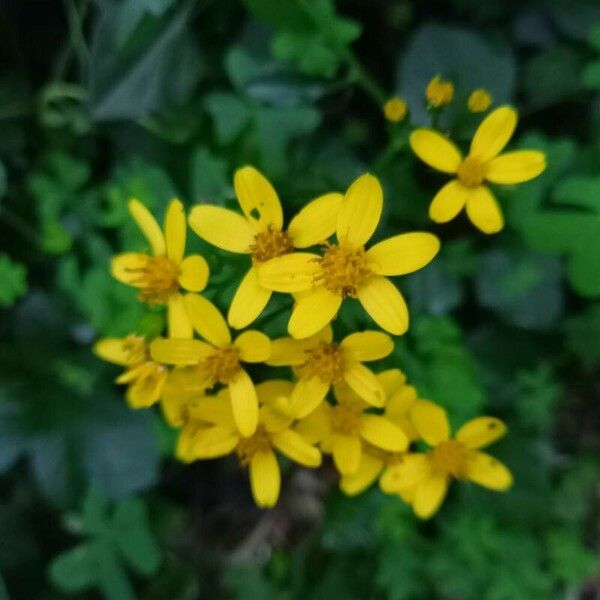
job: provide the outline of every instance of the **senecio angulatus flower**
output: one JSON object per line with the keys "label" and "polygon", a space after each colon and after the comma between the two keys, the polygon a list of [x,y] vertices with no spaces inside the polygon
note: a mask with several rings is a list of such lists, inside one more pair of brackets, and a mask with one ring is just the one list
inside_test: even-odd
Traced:
{"label": "senecio angulatus flower", "polygon": [[440,75],[436,75],[428,84],[425,91],[425,97],[429,106],[436,108],[444,107],[452,102],[454,95],[454,85],[451,81],[442,79]]}
{"label": "senecio angulatus flower", "polygon": [[491,94],[487,90],[480,88],[473,91],[469,96],[467,102],[468,110],[473,113],[478,113],[485,112],[491,105],[493,100]]}
{"label": "senecio angulatus flower", "polygon": [[406,117],[408,113],[408,107],[406,101],[398,97],[394,97],[386,101],[383,107],[383,110],[386,120],[395,123],[403,121]]}
{"label": "senecio angulatus flower", "polygon": [[517,124],[517,112],[509,106],[502,106],[490,113],[482,122],[473,136],[468,155],[464,156],[457,146],[441,133],[432,129],[416,129],[410,136],[410,145],[417,156],[434,169],[456,176],[437,193],[429,207],[430,218],[435,222],[442,223],[453,220],[465,206],[468,218],[478,229],[487,234],[496,233],[504,227],[504,220],[501,210],[487,183],[498,184],[516,184],[531,180],[544,171],[546,164],[544,153],[536,150],[519,150],[500,154],[512,136]]}
{"label": "senecio angulatus flower", "polygon": [[337,216],[335,227],[336,242],[325,244],[322,255],[311,253],[291,253],[267,261],[258,268],[258,277],[261,285],[271,290],[296,294],[296,301],[288,325],[288,331],[292,337],[301,339],[314,335],[334,319],[344,300],[348,298],[357,299],[369,315],[381,328],[394,335],[401,335],[407,331],[409,323],[408,311],[404,298],[388,277],[410,273],[420,269],[429,263],[439,251],[440,243],[435,235],[425,232],[400,234],[379,242],[367,250],[365,246],[376,230],[383,209],[383,191],[377,178],[368,173],[357,178],[346,192]]}

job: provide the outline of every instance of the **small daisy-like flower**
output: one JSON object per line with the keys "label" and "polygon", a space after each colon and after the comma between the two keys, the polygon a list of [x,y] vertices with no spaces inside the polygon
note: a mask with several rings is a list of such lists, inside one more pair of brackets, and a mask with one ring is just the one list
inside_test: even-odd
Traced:
{"label": "small daisy-like flower", "polygon": [[473,91],[469,96],[467,103],[468,108],[470,112],[474,113],[478,113],[485,112],[491,105],[493,100],[491,94],[486,90],[482,88]]}
{"label": "small daisy-like flower", "polygon": [[189,417],[180,434],[177,446],[177,456],[186,463],[195,460],[215,458],[235,453],[241,466],[248,467],[252,494],[257,505],[263,508],[273,507],[277,502],[280,493],[281,477],[276,451],[302,466],[314,468],[321,465],[321,453],[316,447],[291,428],[294,418],[288,399],[293,384],[287,381],[273,380],[256,385],[256,390],[260,404],[259,422],[255,431],[250,437],[242,437],[238,431],[226,388],[213,397],[200,398],[189,407]]}
{"label": "small daisy-like flower", "polygon": [[120,254],[113,258],[110,270],[116,279],[140,290],[139,296],[140,300],[152,305],[166,305],[168,310],[168,328],[170,337],[192,337],[192,328],[184,308],[181,289],[193,292],[201,292],[206,287],[209,276],[209,268],[205,259],[199,255],[192,255],[184,258],[186,237],[186,218],[182,203],[176,199],[172,200],[167,209],[163,231],[147,208],[137,200],[131,199],[128,205],[130,213],[147,239],[152,251],[152,255],[130,252]]}
{"label": "small daisy-like flower", "polygon": [[438,108],[448,105],[452,102],[454,95],[454,84],[449,80],[443,80],[440,75],[436,75],[428,84],[426,88],[425,95],[428,104],[433,107]]}
{"label": "small daisy-like flower", "polygon": [[267,364],[274,366],[293,366],[299,380],[290,399],[299,419],[311,413],[324,399],[331,386],[345,382],[363,399],[372,406],[382,407],[385,399],[384,389],[375,375],[361,363],[383,359],[391,353],[394,345],[390,336],[380,331],[367,331],[350,334],[338,343],[333,342],[333,334],[330,326],[326,326],[322,331],[307,339],[280,338],[272,341],[272,352]]}
{"label": "small daisy-like flower", "polygon": [[384,104],[383,110],[386,120],[396,123],[404,120],[408,113],[408,107],[406,102],[402,99],[397,97],[393,97]]}
{"label": "small daisy-like flower", "polygon": [[336,243],[326,245],[322,256],[311,253],[293,253],[275,258],[261,265],[258,271],[259,282],[266,288],[276,291],[298,294],[288,326],[289,335],[298,339],[309,337],[324,328],[336,315],[344,299],[356,298],[367,312],[382,329],[396,335],[405,334],[409,323],[408,309],[403,297],[387,276],[401,275],[413,272],[427,265],[439,251],[439,239],[431,233],[417,232],[397,235],[376,244],[367,250],[365,245],[373,235],[381,217],[383,205],[383,191],[377,178],[367,173],[355,180],[346,193],[336,220]]}
{"label": "small daisy-like flower", "polygon": [[247,166],[235,171],[234,186],[237,198],[244,215],[217,206],[205,205],[194,207],[189,216],[190,227],[200,237],[211,244],[226,251],[249,255],[252,265],[240,283],[229,308],[228,321],[233,328],[240,329],[249,325],[259,316],[266,306],[272,294],[271,290],[261,284],[257,277],[257,266],[273,258],[290,253],[296,248],[306,248],[322,242],[331,236],[335,228],[335,220],[343,198],[343,194],[335,193],[325,194],[308,203],[291,221],[287,230],[283,230],[283,212],[277,193],[267,179],[253,167]]}
{"label": "small daisy-like flower", "polygon": [[468,480],[495,491],[505,491],[511,487],[513,480],[511,473],[502,463],[480,449],[494,442],[505,434],[507,428],[501,420],[491,417],[479,417],[468,422],[459,429],[454,438],[450,438],[450,430],[446,412],[440,407],[429,401],[417,400],[411,410],[411,419],[419,435],[432,449],[425,453],[410,453],[395,465],[388,467],[380,482],[383,490],[392,494],[412,487],[412,504],[416,515],[425,519],[431,517],[439,508],[445,497],[451,479]]}
{"label": "small daisy-like flower", "polygon": [[546,166],[545,156],[543,152],[532,150],[521,150],[500,154],[511,138],[517,123],[517,113],[512,107],[502,106],[493,111],[482,121],[472,140],[469,153],[465,158],[453,143],[439,132],[431,129],[417,129],[410,135],[410,145],[417,156],[431,167],[448,174],[455,174],[456,178],[447,183],[434,197],[429,208],[430,219],[441,224],[453,220],[466,205],[467,215],[472,223],[483,232],[489,234],[499,232],[504,226],[503,215],[497,202],[486,183],[503,184],[515,184],[531,180],[543,172]]}
{"label": "small daisy-like flower", "polygon": [[129,335],[123,338],[109,338],[98,340],[94,346],[94,352],[102,359],[115,364],[126,367],[126,371],[116,378],[116,383],[128,385],[126,399],[130,407],[136,409],[149,407],[160,400],[168,374],[165,367],[151,359],[148,345],[143,337],[135,335]]}
{"label": "small daisy-like flower", "polygon": [[254,385],[248,374],[243,368],[242,363],[259,363],[267,360],[271,352],[271,343],[268,337],[259,331],[249,330],[242,333],[234,340],[225,320],[217,309],[209,301],[198,295],[187,295],[184,300],[186,309],[196,330],[206,341],[193,339],[157,338],[151,343],[151,354],[155,361],[180,367],[195,366],[202,386],[209,389],[219,383],[229,388],[234,419],[243,437],[251,436],[256,430],[258,419],[258,402]]}
{"label": "small daisy-like flower", "polygon": [[387,417],[367,412],[370,406],[357,396],[346,384],[342,383],[333,389],[337,404],[322,403],[296,426],[296,430],[311,442],[319,442],[323,452],[333,455],[334,464],[342,476],[354,474],[359,469],[365,447],[372,447],[389,452],[404,452],[409,442],[407,435]]}

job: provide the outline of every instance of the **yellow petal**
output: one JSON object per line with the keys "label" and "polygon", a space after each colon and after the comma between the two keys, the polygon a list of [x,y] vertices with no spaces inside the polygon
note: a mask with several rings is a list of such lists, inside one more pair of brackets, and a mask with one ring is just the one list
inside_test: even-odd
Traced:
{"label": "yellow petal", "polygon": [[166,253],[168,257],[178,264],[182,261],[185,252],[186,234],[186,220],[185,211],[182,203],[177,199],[173,199],[170,203],[167,210],[165,220],[165,231]]}
{"label": "yellow petal", "polygon": [[334,462],[340,474],[345,475],[355,473],[358,469],[361,460],[362,448],[362,443],[360,438],[350,435],[335,433],[331,435],[331,445]]}
{"label": "yellow petal", "polygon": [[240,358],[242,362],[257,363],[264,362],[269,358],[271,351],[271,341],[264,333],[254,330],[248,330],[239,335],[234,342],[235,346],[240,349]]}
{"label": "yellow petal", "polygon": [[417,394],[416,390],[413,386],[405,385],[390,396],[386,405],[386,416],[392,419],[397,419],[407,416],[409,410],[417,399]]}
{"label": "yellow petal", "polygon": [[484,186],[480,186],[471,190],[467,200],[466,211],[470,220],[478,229],[487,234],[496,233],[502,229],[504,225],[504,219],[500,208],[496,200],[488,188]]}
{"label": "yellow petal", "polygon": [[350,475],[345,475],[340,478],[340,488],[346,495],[353,496],[359,494],[368,488],[377,478],[381,472],[384,465],[383,461],[367,452],[363,452],[359,466],[357,471]]}
{"label": "yellow petal", "polygon": [[409,322],[408,308],[404,299],[398,289],[385,276],[372,276],[358,291],[358,299],[365,310],[378,325],[383,329],[394,335],[402,335],[408,330]]}
{"label": "yellow petal", "polygon": [[209,345],[196,339],[157,338],[152,341],[150,348],[152,359],[160,363],[176,365],[180,366],[195,365],[201,361],[214,353],[214,349]]}
{"label": "yellow petal", "polygon": [[256,267],[258,275],[259,284],[268,289],[275,291],[291,293],[309,290],[313,287],[316,277],[320,272],[320,258],[317,254],[305,253],[292,253],[272,259]]}
{"label": "yellow petal", "polygon": [[[145,344],[143,337],[130,336],[125,338],[107,338],[96,341],[93,349],[95,354],[103,360],[122,366],[132,365],[140,362],[140,357],[143,361]],[[134,343],[134,348],[131,347]]]}
{"label": "yellow petal", "polygon": [[202,337],[215,346],[222,347],[231,343],[231,334],[226,322],[218,309],[207,299],[197,294],[187,294],[184,299],[185,306],[190,320],[194,328],[198,333]]}
{"label": "yellow petal", "polygon": [[403,455],[401,461],[389,466],[381,477],[380,484],[382,490],[386,493],[395,493],[402,489],[406,489],[418,483],[428,476],[430,469],[429,463],[426,455],[417,453]]}
{"label": "yellow petal", "polygon": [[491,182],[501,184],[515,184],[528,181],[536,177],[544,171],[546,167],[546,159],[544,153],[539,151],[523,150],[503,154],[491,160],[487,166],[486,179]]}
{"label": "yellow petal", "polygon": [[429,129],[417,129],[411,133],[409,140],[413,152],[424,162],[435,169],[447,173],[455,173],[462,159],[462,155],[459,149],[447,138],[437,131]]}
{"label": "yellow petal", "polygon": [[446,412],[443,408],[434,403],[427,400],[417,400],[410,409],[410,417],[421,438],[431,446],[435,446],[440,442],[448,440],[450,433],[449,424]]}
{"label": "yellow petal", "polygon": [[290,222],[287,232],[296,248],[306,248],[317,244],[321,244],[330,238],[336,230],[337,219],[344,197],[341,193],[328,193],[317,198],[308,203]]}
{"label": "yellow petal", "polygon": [[261,286],[259,283],[256,269],[251,267],[240,283],[232,300],[228,314],[228,321],[231,326],[236,329],[241,329],[249,325],[258,318],[265,308],[272,294],[271,291]]}
{"label": "yellow petal", "polygon": [[400,234],[382,241],[372,247],[367,253],[371,269],[378,274],[392,276],[411,273],[424,267],[435,257],[440,248],[440,242],[436,235],[424,232],[414,232],[406,234]]}
{"label": "yellow petal", "polygon": [[240,369],[233,379],[229,383],[229,390],[231,398],[231,404],[235,422],[241,434],[245,437],[251,436],[256,430],[258,422],[258,401],[256,391],[253,383],[246,371]]}
{"label": "yellow petal", "polygon": [[353,391],[361,398],[373,406],[378,407],[383,407],[385,402],[385,393],[381,384],[372,371],[361,363],[357,362],[351,362],[345,369],[343,374],[344,380]]}
{"label": "yellow petal", "polygon": [[274,379],[262,382],[256,385],[256,389],[259,401],[262,403],[271,403],[278,400],[281,396],[288,397],[291,395],[294,385],[292,382],[281,379]]}
{"label": "yellow petal", "polygon": [[322,403],[315,410],[306,417],[300,420],[295,427],[295,430],[303,436],[311,444],[321,443],[329,437],[331,430],[330,412],[331,408],[327,403]]}
{"label": "yellow petal", "polygon": [[386,357],[393,351],[394,345],[393,341],[390,336],[382,332],[376,331],[365,331],[351,334],[344,338],[340,345],[344,350],[349,352],[355,361],[365,362],[378,360]]}
{"label": "yellow petal", "polygon": [[192,323],[187,311],[183,296],[177,292],[169,298],[167,307],[168,327],[169,336],[173,338],[191,338],[193,335]]}
{"label": "yellow petal", "polygon": [[258,221],[260,228],[264,229],[270,225],[277,230],[281,230],[283,223],[283,215],[280,201],[276,192],[268,180],[254,167],[246,166],[237,170],[234,176],[234,189],[241,207],[247,218]]}
{"label": "yellow petal", "polygon": [[[162,395],[167,376],[166,370],[158,365],[152,365],[151,369],[141,377],[138,377],[129,387],[127,391],[126,397],[129,407],[135,409],[148,408],[160,400]],[[146,363],[149,365],[153,363]]]}
{"label": "yellow petal", "polygon": [[512,108],[508,106],[501,106],[489,114],[483,121],[478,128],[472,140],[470,150],[470,154],[475,156],[482,161],[488,161],[497,156],[503,149],[511,138],[517,123],[517,112]]}
{"label": "yellow petal", "polygon": [[192,230],[202,239],[215,246],[228,251],[236,253],[248,254],[253,243],[256,232],[251,223],[244,217],[230,210],[221,207],[209,205],[203,205],[192,208],[189,217],[189,224]]}
{"label": "yellow petal", "polygon": [[139,378],[145,376],[153,368],[154,362],[152,361],[146,361],[142,363],[134,366],[133,366],[122,373],[114,380],[118,384],[127,384],[134,381]]}
{"label": "yellow petal", "polygon": [[274,446],[290,459],[306,467],[318,467],[321,463],[321,454],[319,450],[307,442],[301,435],[291,429],[286,429],[272,435],[272,442]]}
{"label": "yellow petal", "polygon": [[292,407],[298,419],[303,418],[310,414],[321,404],[330,388],[330,383],[322,380],[316,376],[308,379],[300,379],[293,389],[290,399]]}
{"label": "yellow petal", "polygon": [[299,339],[310,337],[320,331],[334,319],[339,309],[342,302],[342,298],[332,293],[324,287],[320,286],[313,291],[300,298],[294,307],[288,325],[288,331],[292,337]]}
{"label": "yellow petal", "polygon": [[264,508],[271,508],[276,504],[280,493],[281,477],[279,466],[275,455],[272,450],[268,450],[255,453],[251,460],[249,467],[250,479],[252,493],[257,506]]}
{"label": "yellow petal", "polygon": [[468,191],[457,179],[453,179],[441,188],[434,197],[429,207],[429,216],[431,220],[437,223],[444,223],[450,221],[456,217],[465,206],[468,195]]}
{"label": "yellow petal", "polygon": [[471,449],[477,449],[489,445],[505,435],[507,430],[506,426],[500,419],[485,416],[472,419],[462,426],[456,433],[455,438]]}
{"label": "yellow petal", "polygon": [[497,491],[505,491],[511,487],[513,482],[513,478],[511,473],[507,467],[495,458],[484,452],[475,451],[470,453],[468,461],[467,472],[468,479],[484,487]]}
{"label": "yellow petal", "polygon": [[205,259],[200,255],[191,255],[184,259],[180,264],[180,273],[178,279],[180,286],[186,290],[193,292],[200,292],[205,289],[208,282],[209,274],[209,266]]}
{"label": "yellow petal", "polygon": [[129,211],[136,223],[148,241],[154,255],[164,255],[166,250],[164,237],[160,227],[156,220],[149,211],[141,202],[136,199],[131,199],[128,204]]}
{"label": "yellow petal", "polygon": [[430,518],[440,507],[446,495],[448,487],[448,477],[440,475],[429,476],[416,487],[413,499],[413,508],[416,515],[423,519]]}
{"label": "yellow petal", "polygon": [[382,416],[370,414],[364,414],[361,418],[361,436],[367,441],[375,446],[391,452],[400,452],[405,450],[408,446],[408,439],[404,432],[390,421]]}
{"label": "yellow petal", "polygon": [[233,432],[237,432],[231,406],[229,394],[219,394],[215,396],[200,396],[193,400],[188,402],[188,419],[196,421],[201,421],[222,427],[227,428]]}
{"label": "yellow petal", "polygon": [[337,217],[336,234],[339,243],[347,243],[353,246],[363,246],[370,239],[378,225],[381,215],[383,204],[383,191],[377,178],[369,174],[364,174],[353,182],[346,193]]}
{"label": "yellow petal", "polygon": [[179,437],[177,451],[177,456],[188,462],[197,459],[209,459],[224,456],[232,452],[238,444],[239,438],[238,434],[233,430],[217,426],[207,427],[192,423],[183,428]]}
{"label": "yellow petal", "polygon": [[137,253],[122,253],[113,257],[111,264],[111,273],[114,278],[123,283],[137,287],[143,287],[140,284],[140,271],[146,267],[148,260],[148,255]]}
{"label": "yellow petal", "polygon": [[406,384],[406,375],[399,369],[394,368],[392,369],[388,369],[377,374],[378,379],[382,385],[385,393],[388,398]]}
{"label": "yellow petal", "polygon": [[272,340],[271,345],[271,354],[266,363],[271,366],[283,366],[302,365],[306,360],[306,351],[312,347],[312,337],[305,340],[298,340],[288,337]]}

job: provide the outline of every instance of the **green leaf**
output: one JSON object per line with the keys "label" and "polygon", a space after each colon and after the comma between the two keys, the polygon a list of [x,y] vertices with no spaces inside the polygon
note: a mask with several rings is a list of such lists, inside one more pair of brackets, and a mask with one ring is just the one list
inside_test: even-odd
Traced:
{"label": "green leaf", "polygon": [[93,546],[89,544],[82,544],[55,557],[50,564],[48,572],[51,582],[57,587],[63,591],[70,593],[83,591],[93,586],[97,580],[97,566]]}
{"label": "green leaf", "polygon": [[600,60],[595,60],[585,65],[583,69],[581,74],[583,85],[588,88],[594,90],[600,90]]}
{"label": "green leaf", "polygon": [[586,369],[591,369],[600,364],[600,346],[597,342],[600,337],[600,304],[596,303],[589,306],[579,313],[570,317],[565,323],[566,344],[567,348],[576,356],[577,356]]}
{"label": "green leaf", "polygon": [[[0,160],[0,201],[4,197],[7,191],[7,172],[4,163]],[[1,203],[0,205],[0,211],[1,209]]]}
{"label": "green leaf", "polygon": [[190,169],[190,180],[191,198],[194,203],[201,203],[222,204],[224,199],[232,195],[231,185],[228,179],[228,169],[225,161],[211,153],[209,149],[203,146],[198,146],[192,153]]}
{"label": "green leaf", "polygon": [[12,305],[16,300],[24,295],[27,289],[26,272],[25,266],[19,263],[12,261],[6,254],[0,253],[0,281],[2,282],[0,286],[0,307],[7,307]]}
{"label": "green leaf", "polygon": [[214,121],[217,138],[221,144],[229,144],[237,137],[250,121],[251,116],[250,109],[246,106],[245,102],[233,94],[216,92],[208,96],[205,101],[206,108]]}

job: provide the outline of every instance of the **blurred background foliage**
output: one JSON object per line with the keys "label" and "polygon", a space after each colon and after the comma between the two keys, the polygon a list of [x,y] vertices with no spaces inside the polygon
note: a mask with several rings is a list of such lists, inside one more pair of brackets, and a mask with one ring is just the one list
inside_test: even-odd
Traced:
{"label": "blurred background foliage", "polygon": [[[421,2],[414,0],[221,0],[5,0],[0,7],[0,424],[0,599],[94,598],[159,600],[232,599],[533,600],[600,597],[600,409],[600,7],[596,0],[452,0]],[[416,228],[434,230],[444,241],[439,259],[401,283],[410,305],[413,324],[384,365],[401,367],[423,395],[445,406],[456,424],[481,412],[499,416],[509,424],[509,435],[496,452],[516,474],[513,491],[498,496],[467,486],[458,488],[433,522],[419,523],[404,504],[373,489],[355,499],[341,496],[331,470],[287,472],[280,506],[265,513],[254,507],[242,472],[231,461],[178,465],[172,458],[174,435],[154,412],[130,412],[112,381],[116,370],[94,358],[89,346],[96,337],[160,331],[163,315],[137,304],[134,291],[111,281],[107,262],[116,251],[142,249],[145,244],[126,212],[126,199],[135,195],[160,216],[169,198],[233,205],[232,171],[246,162],[257,166],[276,183],[288,215],[313,196],[346,186],[359,174],[371,169],[382,179],[387,197],[380,236]],[[499,236],[483,237],[462,218],[440,228],[427,221],[427,204],[441,182],[406,150],[406,126],[385,124],[380,107],[388,96],[399,94],[409,102],[412,124],[430,124],[422,99],[426,83],[438,72],[456,83],[456,98],[439,125],[466,141],[479,121],[464,108],[472,88],[489,88],[496,103],[513,102],[522,115],[516,145],[546,151],[549,169],[535,181],[499,192],[509,225]],[[245,266],[189,236],[212,264],[211,297],[222,309],[230,299]],[[275,301],[258,323],[270,334],[283,334],[286,314]],[[350,306],[340,316],[351,327],[366,327],[366,318]]]}

